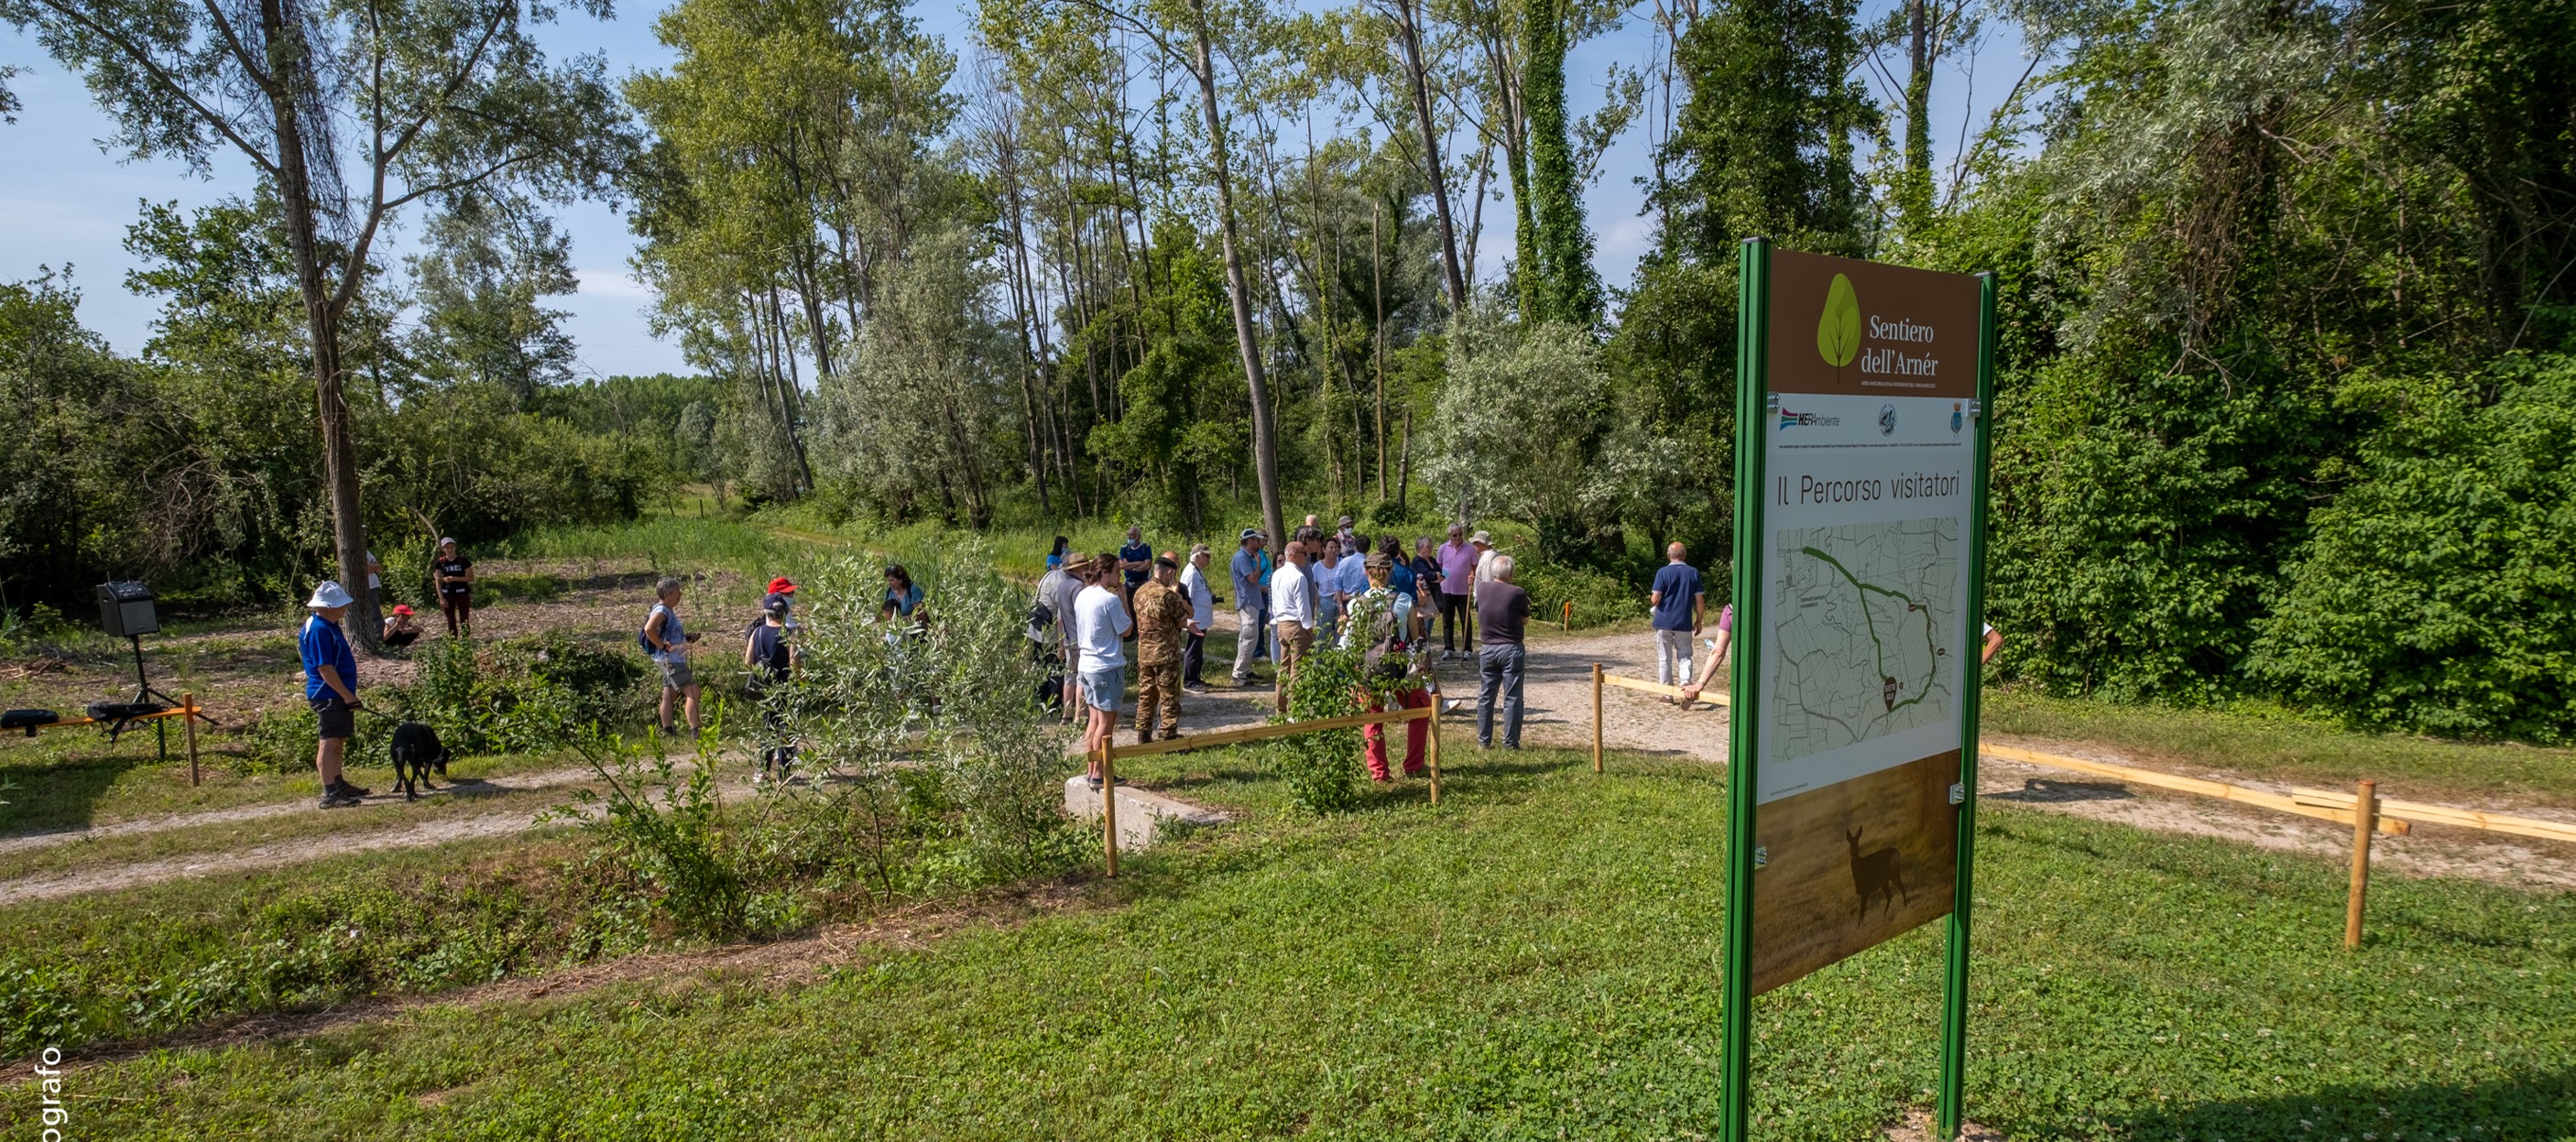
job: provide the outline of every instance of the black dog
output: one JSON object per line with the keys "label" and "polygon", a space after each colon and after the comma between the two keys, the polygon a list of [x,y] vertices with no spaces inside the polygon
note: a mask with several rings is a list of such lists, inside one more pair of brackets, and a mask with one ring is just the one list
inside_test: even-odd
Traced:
{"label": "black dog", "polygon": [[449,755],[432,728],[417,722],[404,721],[397,724],[392,734],[390,751],[396,779],[395,787],[404,791],[407,800],[416,800],[418,789],[434,789],[428,779],[433,768],[439,776],[446,776]]}

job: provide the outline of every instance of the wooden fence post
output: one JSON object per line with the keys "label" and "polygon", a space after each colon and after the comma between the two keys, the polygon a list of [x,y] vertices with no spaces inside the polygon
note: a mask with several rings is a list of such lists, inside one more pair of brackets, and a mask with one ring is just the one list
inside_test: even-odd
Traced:
{"label": "wooden fence post", "polygon": [[1114,734],[1104,736],[1100,746],[1101,790],[1104,827],[1106,876],[1113,878],[1117,875],[1118,861],[1118,835],[1115,812]]}
{"label": "wooden fence post", "polygon": [[199,754],[195,724],[197,711],[192,692],[183,692],[182,703],[185,739],[189,761],[192,787],[200,785]]}
{"label": "wooden fence post", "polygon": [[2363,779],[2359,783],[2354,809],[2355,834],[2351,868],[2345,942],[2347,950],[2358,949],[2361,940],[2372,840],[2377,814],[2374,779]]}
{"label": "wooden fence post", "polygon": [[1439,800],[1440,788],[1440,696],[1434,691],[1425,716],[1429,723],[1428,760],[1430,775],[1429,803],[1436,806]]}
{"label": "wooden fence post", "polygon": [[1592,666],[1592,711],[1593,719],[1592,762],[1596,774],[1603,772],[1603,708],[1604,672],[1602,664],[1595,662]]}

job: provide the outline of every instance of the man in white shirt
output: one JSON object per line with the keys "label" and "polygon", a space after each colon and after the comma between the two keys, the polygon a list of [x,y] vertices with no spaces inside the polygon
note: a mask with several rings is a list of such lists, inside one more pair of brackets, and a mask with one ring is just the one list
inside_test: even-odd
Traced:
{"label": "man in white shirt", "polygon": [[1203,692],[1204,641],[1214,622],[1214,597],[1205,572],[1212,559],[1211,549],[1205,544],[1194,545],[1178,579],[1184,596],[1191,608],[1191,620],[1183,656],[1184,690]]}
{"label": "man in white shirt", "polygon": [[1133,634],[1133,624],[1118,590],[1113,588],[1122,574],[1116,560],[1101,559],[1091,567],[1087,585],[1076,595],[1073,618],[1079,650],[1079,686],[1090,711],[1084,742],[1091,785],[1096,791],[1104,786],[1099,747],[1113,735],[1125,682],[1123,642]]}
{"label": "man in white shirt", "polygon": [[1286,713],[1288,689],[1294,668],[1302,661],[1312,646],[1317,606],[1309,591],[1310,572],[1306,542],[1291,540],[1285,548],[1286,561],[1273,573],[1269,609],[1275,643],[1278,670],[1274,686],[1274,702],[1277,712]]}

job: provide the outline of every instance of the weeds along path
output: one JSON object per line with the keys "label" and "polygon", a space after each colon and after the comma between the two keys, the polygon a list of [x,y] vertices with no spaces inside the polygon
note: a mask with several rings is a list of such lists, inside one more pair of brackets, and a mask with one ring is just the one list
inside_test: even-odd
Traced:
{"label": "weeds along path", "polygon": [[[1979,794],[1988,801],[2102,820],[2165,833],[2214,837],[2271,849],[2339,859],[2350,854],[2350,826],[2254,809],[2224,801],[2131,788],[2113,780],[1988,758],[1979,767]],[[1555,635],[1532,630],[1525,686],[1525,741],[1588,749],[1591,742],[1592,663],[1601,662],[1611,673],[1653,679],[1654,641],[1648,633]],[[2576,846],[2418,823],[2412,836],[2379,836],[2374,843],[2374,864],[2412,875],[2471,878],[2515,886],[2576,889]],[[1602,729],[1605,748],[1725,763],[1729,725],[1723,708],[1684,712],[1647,694],[1611,688],[1603,696]],[[2094,744],[1990,735],[1993,741],[2061,755],[2131,766],[2170,769]],[[1442,672],[1447,697],[1467,699],[1469,707],[1450,717],[1466,731],[1448,733],[1468,754],[1452,764],[1472,764],[1473,663],[1448,663]],[[2289,785],[2206,770],[2192,774],[2287,794]],[[2518,813],[2564,819],[2576,814],[2517,808]]]}

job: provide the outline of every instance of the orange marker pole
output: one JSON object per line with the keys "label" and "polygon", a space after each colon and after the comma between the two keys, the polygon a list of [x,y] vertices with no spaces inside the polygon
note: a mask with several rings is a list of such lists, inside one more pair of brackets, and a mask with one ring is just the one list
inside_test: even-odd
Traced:
{"label": "orange marker pole", "polygon": [[183,717],[185,738],[189,761],[192,787],[200,785],[199,754],[195,724],[197,716],[197,708],[193,699],[193,692],[183,692]]}

